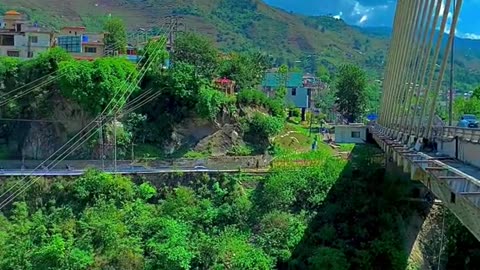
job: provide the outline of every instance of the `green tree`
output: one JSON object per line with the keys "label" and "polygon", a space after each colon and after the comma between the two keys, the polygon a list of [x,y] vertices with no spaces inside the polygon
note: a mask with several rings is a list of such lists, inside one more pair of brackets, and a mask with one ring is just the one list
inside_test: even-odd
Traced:
{"label": "green tree", "polygon": [[367,112],[374,112],[378,111],[380,103],[381,91],[380,85],[375,82],[371,82],[367,85],[366,90],[366,94],[367,100],[365,110]]}
{"label": "green tree", "polygon": [[276,98],[283,101],[284,100],[287,93],[288,80],[289,74],[289,70],[287,65],[282,65],[278,70],[277,76],[277,80],[279,83],[279,87],[276,91]]}
{"label": "green tree", "polygon": [[293,249],[296,248],[302,239],[306,225],[300,218],[288,213],[275,211],[264,216],[260,222],[259,227],[260,227],[257,240],[258,244],[270,255],[280,261],[286,262],[291,257]]}
{"label": "green tree", "polygon": [[138,90],[132,80],[136,77],[137,71],[134,64],[123,58],[100,58],[93,62],[75,61],[65,61],[61,63],[60,80],[61,91],[63,95],[77,102],[89,113],[96,115],[103,111],[110,103],[109,112],[113,108],[119,109],[125,104],[127,95]]}
{"label": "green tree", "polygon": [[234,99],[230,98],[225,94],[215,89],[210,88],[207,86],[203,86],[200,90],[198,94],[198,102],[196,106],[196,110],[199,116],[209,120],[215,120],[218,115],[222,110],[222,109],[227,107],[228,104],[230,108],[234,107]]}
{"label": "green tree", "polygon": [[324,66],[323,65],[318,67],[318,70],[316,74],[319,79],[323,82],[329,84],[331,82],[331,78],[329,70]]}
{"label": "green tree", "polygon": [[158,218],[152,225],[155,232],[152,238],[147,241],[147,260],[146,269],[190,269],[191,262],[194,257],[194,253],[190,244],[191,229],[189,225],[183,222],[174,220],[169,218]]}
{"label": "green tree", "polygon": [[24,80],[27,83],[48,75],[50,75],[55,72],[60,68],[60,64],[65,61],[69,61],[74,60],[72,56],[60,47],[54,47],[45,52],[39,54],[36,58],[31,61],[26,61],[22,66],[21,71],[21,75]]}
{"label": "green tree", "polygon": [[478,86],[478,87],[474,89],[472,96],[472,98],[476,98],[480,100],[480,86]]}
{"label": "green tree", "polygon": [[263,270],[272,269],[273,265],[273,260],[269,257],[260,249],[255,247],[248,242],[249,235],[232,228],[226,228],[224,232],[221,233],[216,242],[215,247],[216,253],[213,260],[215,261],[213,269],[224,269],[228,268],[233,269],[246,269]]}
{"label": "green tree", "polygon": [[465,114],[473,114],[479,117],[480,117],[480,99],[476,98],[477,97],[473,97],[469,99],[465,99],[461,98],[455,100],[454,105],[454,115],[455,119],[460,119],[461,116]]}
{"label": "green tree", "polygon": [[13,89],[20,83],[21,76],[20,78],[19,70],[21,62],[17,58],[5,57],[0,57],[0,84],[4,85],[0,90],[0,101],[4,100],[3,93]]}
{"label": "green tree", "polygon": [[105,40],[106,50],[118,51],[120,53],[125,53],[127,44],[127,34],[124,22],[119,18],[114,17],[110,17],[104,24],[103,29],[106,33]]}
{"label": "green tree", "polygon": [[213,43],[205,37],[192,33],[186,33],[179,36],[175,41],[175,49],[173,59],[176,62],[181,62],[192,65],[196,68],[198,75],[211,79],[216,75],[214,73],[217,68],[219,59],[219,52]]}
{"label": "green tree", "polygon": [[333,248],[323,247],[318,249],[313,257],[309,258],[309,262],[311,267],[308,269],[321,270],[328,270],[332,269],[345,270],[349,269],[350,265],[348,262],[347,258],[344,253],[340,250]]}
{"label": "green tree", "polygon": [[[163,71],[165,62],[169,55],[166,49],[166,44],[167,40],[164,36],[156,39],[150,39],[140,53],[143,56],[140,61],[140,65],[146,67],[147,64],[150,67],[148,71],[147,76],[158,77],[159,72]],[[151,80],[153,78],[148,78]]]}
{"label": "green tree", "polygon": [[282,131],[284,127],[284,123],[283,119],[276,117],[268,116],[261,113],[255,113],[251,119],[247,120],[248,121],[245,125],[244,129],[246,138],[245,139],[257,148],[257,151],[262,152],[266,150],[270,144],[270,139],[278,134]]}
{"label": "green tree", "polygon": [[331,113],[334,107],[335,107],[336,99],[336,94],[334,90],[330,88],[328,88],[325,90],[320,92],[316,99],[315,104],[316,102],[316,107],[320,109],[322,113],[326,115],[328,119],[333,120],[332,118],[333,118]]}
{"label": "green tree", "polygon": [[365,72],[355,65],[345,65],[340,68],[339,73],[338,80],[336,84],[336,94],[338,109],[341,114],[350,122],[358,121],[362,114],[365,113],[365,109],[367,100],[366,86],[367,86],[366,76]]}
{"label": "green tree", "polygon": [[143,143],[145,142],[145,137],[147,120],[147,116],[145,115],[140,114],[136,113],[131,113],[126,117],[126,121],[124,122],[125,128],[126,131],[130,133],[131,141],[132,143],[136,143],[140,142]]}
{"label": "green tree", "polygon": [[221,61],[219,67],[219,74],[221,77],[225,77],[235,81],[238,89],[242,89],[253,88],[259,85],[264,76],[265,69],[267,68],[267,60],[266,56],[260,53],[246,53],[236,54],[232,53],[226,57],[226,59]]}

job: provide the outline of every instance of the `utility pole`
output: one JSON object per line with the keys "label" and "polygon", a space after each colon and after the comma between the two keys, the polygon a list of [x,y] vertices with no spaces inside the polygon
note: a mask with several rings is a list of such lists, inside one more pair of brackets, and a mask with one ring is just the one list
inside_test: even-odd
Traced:
{"label": "utility pole", "polygon": [[117,133],[117,117],[115,112],[114,117],[113,127],[114,135],[114,169],[114,173],[118,172],[117,171]]}
{"label": "utility pole", "polygon": [[[450,80],[449,99],[449,114],[448,125],[452,127],[453,119],[453,106],[454,92],[453,94],[454,88],[454,77],[453,79],[454,73],[454,50],[455,38],[454,36],[452,40],[451,53],[451,59],[450,76]],[[455,14],[456,4],[456,0],[453,0],[453,10],[452,14]]]}
{"label": "utility pole", "polygon": [[105,161],[104,146],[103,129],[103,125],[102,120],[99,120],[99,139],[101,146],[101,151],[102,167],[103,172],[105,169]]}
{"label": "utility pole", "polygon": [[[173,15],[175,16],[167,16],[166,19],[167,19],[166,26],[169,30],[168,39],[167,43],[170,47],[169,51],[170,55],[170,61],[173,62],[172,59],[172,55],[174,51],[174,46],[176,38],[178,32],[182,32],[186,31],[186,27],[184,23],[182,22],[183,18],[183,17]],[[179,27],[183,27],[183,31],[179,31]]]}

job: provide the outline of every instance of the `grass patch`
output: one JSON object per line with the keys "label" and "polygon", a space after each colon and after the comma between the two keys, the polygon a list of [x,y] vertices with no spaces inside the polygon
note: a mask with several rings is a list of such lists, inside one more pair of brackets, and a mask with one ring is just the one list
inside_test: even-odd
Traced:
{"label": "grass patch", "polygon": [[192,159],[199,159],[208,158],[210,154],[208,153],[192,151],[189,151],[183,155],[183,158]]}
{"label": "grass patch", "polygon": [[255,150],[254,149],[254,148],[248,145],[235,145],[227,154],[231,156],[249,156],[253,154]]}
{"label": "grass patch", "polygon": [[323,136],[320,134],[318,134],[319,126],[312,126],[312,131],[310,134],[310,127],[307,122],[303,124],[287,124],[282,134],[278,136],[274,139],[275,151],[275,156],[280,157],[286,156],[297,153],[305,153],[312,152],[311,149],[315,138],[317,138],[317,152],[327,153],[333,155],[334,151],[326,144],[323,141]]}
{"label": "grass patch", "polygon": [[139,159],[143,158],[156,159],[162,159],[166,157],[163,153],[163,149],[155,145],[147,144],[140,144],[135,146],[134,150],[135,158]]}
{"label": "grass patch", "polygon": [[352,152],[355,147],[355,144],[340,144],[339,147],[340,145],[339,151],[344,152]]}

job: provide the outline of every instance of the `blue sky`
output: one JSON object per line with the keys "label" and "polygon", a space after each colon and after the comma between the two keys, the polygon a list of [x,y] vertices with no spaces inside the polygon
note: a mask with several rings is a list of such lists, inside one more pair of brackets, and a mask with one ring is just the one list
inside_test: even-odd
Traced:
{"label": "blue sky", "polygon": [[[340,17],[348,23],[361,26],[392,26],[396,3],[396,0],[263,0],[269,4],[290,11],[307,15],[328,15]],[[480,39],[480,19],[479,15],[480,7],[480,0],[464,0],[461,14],[457,29],[457,36],[462,37]]]}

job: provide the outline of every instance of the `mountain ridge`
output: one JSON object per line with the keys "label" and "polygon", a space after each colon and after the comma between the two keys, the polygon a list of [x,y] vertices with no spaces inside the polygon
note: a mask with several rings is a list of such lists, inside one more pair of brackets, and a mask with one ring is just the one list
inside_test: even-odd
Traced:
{"label": "mountain ridge", "polygon": [[[129,30],[162,25],[166,16],[173,15],[182,16],[187,29],[206,35],[216,42],[221,49],[229,51],[261,50],[275,57],[275,64],[286,63],[293,67],[300,61],[302,67],[310,67],[312,61],[325,66],[333,72],[339,65],[346,63],[355,63],[366,69],[373,77],[382,78],[386,54],[389,44],[389,37],[385,28],[364,28],[348,25],[344,21],[325,16],[305,16],[287,12],[258,0],[92,0],[77,1],[73,0],[4,0],[0,7],[0,11],[16,9],[27,14],[33,19],[49,25],[58,27],[65,24],[82,24],[93,30],[98,30],[108,14],[123,18]],[[460,56],[456,62],[458,73],[467,79],[466,83],[458,83],[457,87],[467,90],[471,89],[476,82],[480,81],[480,56],[468,51],[468,46],[464,46],[466,51],[460,51],[455,54]],[[56,7],[48,10],[47,6]]]}

